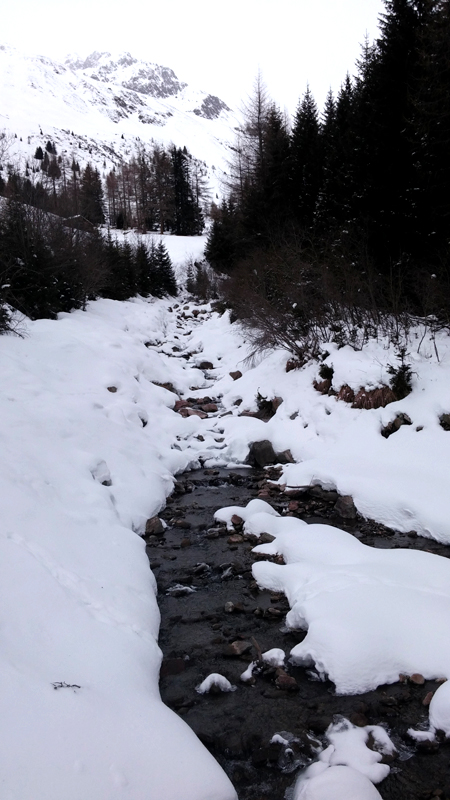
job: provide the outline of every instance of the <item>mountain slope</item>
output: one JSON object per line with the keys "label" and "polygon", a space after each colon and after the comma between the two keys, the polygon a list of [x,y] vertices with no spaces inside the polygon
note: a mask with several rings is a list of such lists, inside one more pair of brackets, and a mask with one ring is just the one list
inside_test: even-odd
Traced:
{"label": "mountain slope", "polygon": [[228,142],[232,139],[233,113],[220,98],[195,89],[180,81],[171,69],[136,59],[130,54],[93,53],[86,58],[70,57],[62,64],[44,56],[31,56],[22,54],[14,48],[2,44],[0,48],[0,73],[3,77],[0,89],[0,128],[15,137],[7,157],[14,163],[20,161],[22,169],[38,147],[50,139],[55,142],[58,152],[70,159],[74,156],[81,166],[90,161],[104,171],[108,171],[123,158],[129,156],[138,144],[153,140],[166,144],[172,142],[179,146],[186,146],[195,157],[205,161],[209,169],[213,189],[218,189],[221,172],[225,163]]}

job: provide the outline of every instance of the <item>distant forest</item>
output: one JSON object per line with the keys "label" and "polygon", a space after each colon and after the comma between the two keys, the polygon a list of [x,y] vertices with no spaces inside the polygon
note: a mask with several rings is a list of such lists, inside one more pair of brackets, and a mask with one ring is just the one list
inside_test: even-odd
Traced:
{"label": "distant forest", "polygon": [[320,337],[331,333],[341,343],[360,343],[385,326],[393,332],[418,316],[436,327],[450,323],[450,4],[449,0],[384,0],[385,9],[380,18],[380,37],[372,44],[365,40],[354,79],[347,74],[336,98],[330,90],[321,115],[309,87],[300,101],[291,126],[269,96],[260,77],[247,104],[229,168],[227,199],[215,210],[205,255],[215,270],[229,276],[221,285],[237,315],[258,333],[255,338],[261,346],[283,343],[300,353],[313,352]]}
{"label": "distant forest", "polygon": [[48,140],[44,147],[39,145],[35,150],[34,157],[27,162],[24,175],[8,164],[5,177],[0,170],[0,196],[15,199],[66,218],[81,216],[93,225],[105,223],[119,229],[136,228],[141,232],[172,233],[176,235],[200,235],[204,228],[203,205],[209,201],[205,165],[193,158],[186,148],[171,146],[167,149],[155,143],[150,146],[140,145],[131,159],[123,162],[102,178],[99,169],[88,163],[82,171],[74,156],[69,164],[64,155],[58,154],[55,144]]}

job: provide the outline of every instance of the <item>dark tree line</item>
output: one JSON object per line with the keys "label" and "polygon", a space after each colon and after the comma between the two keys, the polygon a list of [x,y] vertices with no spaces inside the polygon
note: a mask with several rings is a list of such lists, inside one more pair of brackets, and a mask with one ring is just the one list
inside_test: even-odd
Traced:
{"label": "dark tree line", "polygon": [[88,231],[70,227],[64,219],[22,202],[22,198],[11,197],[0,205],[0,330],[9,330],[9,306],[32,318],[55,318],[58,312],[84,307],[88,300],[103,297],[124,300],[137,294],[160,297],[177,294],[177,286],[170,258],[162,240],[157,243],[152,240],[148,248],[142,239],[134,248],[129,242],[119,243],[110,235],[105,239],[95,227]]}
{"label": "dark tree line", "polygon": [[338,319],[349,318],[348,328],[355,337],[363,316],[367,328],[378,323],[381,314],[433,315],[444,323],[450,322],[450,0],[384,0],[385,10],[380,19],[380,36],[373,46],[365,41],[354,80],[347,75],[336,98],[330,90],[321,116],[309,87],[302,97],[291,126],[268,97],[260,78],[246,110],[229,171],[228,198],[215,211],[206,254],[213,268],[232,276],[225,284],[241,316],[249,315],[249,297],[261,308],[290,317],[293,339],[308,323],[308,314],[321,324],[339,326]]}

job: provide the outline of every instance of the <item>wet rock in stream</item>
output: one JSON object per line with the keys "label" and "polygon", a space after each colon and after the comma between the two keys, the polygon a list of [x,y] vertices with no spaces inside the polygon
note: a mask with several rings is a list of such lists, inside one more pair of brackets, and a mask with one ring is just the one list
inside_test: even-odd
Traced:
{"label": "wet rock in stream", "polygon": [[[329,522],[350,531],[365,543],[377,547],[413,547],[449,556],[445,545],[413,535],[400,534],[358,516],[344,519],[336,516],[338,495],[313,486],[285,494],[267,480],[279,477],[275,468],[262,471],[211,469],[199,470],[180,477],[164,511],[159,516],[169,527],[147,538],[147,551],[158,585],[161,625],[159,643],[164,655],[159,677],[162,700],[185,720],[225,769],[242,800],[284,800],[286,790],[293,785],[299,770],[315,760],[317,749],[325,745],[325,732],[335,715],[344,715],[355,725],[380,724],[386,727],[400,754],[389,775],[377,788],[385,800],[423,800],[431,796],[450,800],[450,746],[446,742],[426,747],[414,743],[407,737],[407,729],[427,721],[429,700],[438,683],[412,677],[358,696],[336,696],[332,682],[322,681],[314,671],[292,666],[288,660],[290,649],[304,638],[304,632],[287,630],[282,622],[289,607],[284,595],[259,590],[250,571],[257,555],[251,553],[257,538],[245,535],[241,521],[236,518],[234,533],[212,518],[218,508],[231,505],[244,506],[264,490],[268,501],[277,511],[313,522]],[[233,692],[200,695],[194,690],[210,673],[219,673],[238,688]],[[287,654],[283,668],[263,662],[261,654],[278,647]],[[246,669],[249,680],[240,680]]]}

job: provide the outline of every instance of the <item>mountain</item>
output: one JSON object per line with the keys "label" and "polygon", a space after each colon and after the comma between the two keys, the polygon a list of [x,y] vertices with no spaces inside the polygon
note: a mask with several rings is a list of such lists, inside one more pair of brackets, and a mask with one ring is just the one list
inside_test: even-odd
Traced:
{"label": "mountain", "polygon": [[226,162],[228,148],[236,122],[232,110],[219,98],[190,86],[178,78],[172,69],[135,58],[129,53],[94,52],[87,57],[71,56],[61,63],[44,56],[26,55],[7,45],[0,45],[0,128],[11,138],[7,159],[25,169],[37,146],[44,146],[49,139],[54,143],[58,152],[70,160],[74,157],[82,167],[89,161],[105,172],[130,155],[139,144],[153,141],[185,147],[197,158],[205,162],[213,189],[219,191],[220,178]]}

